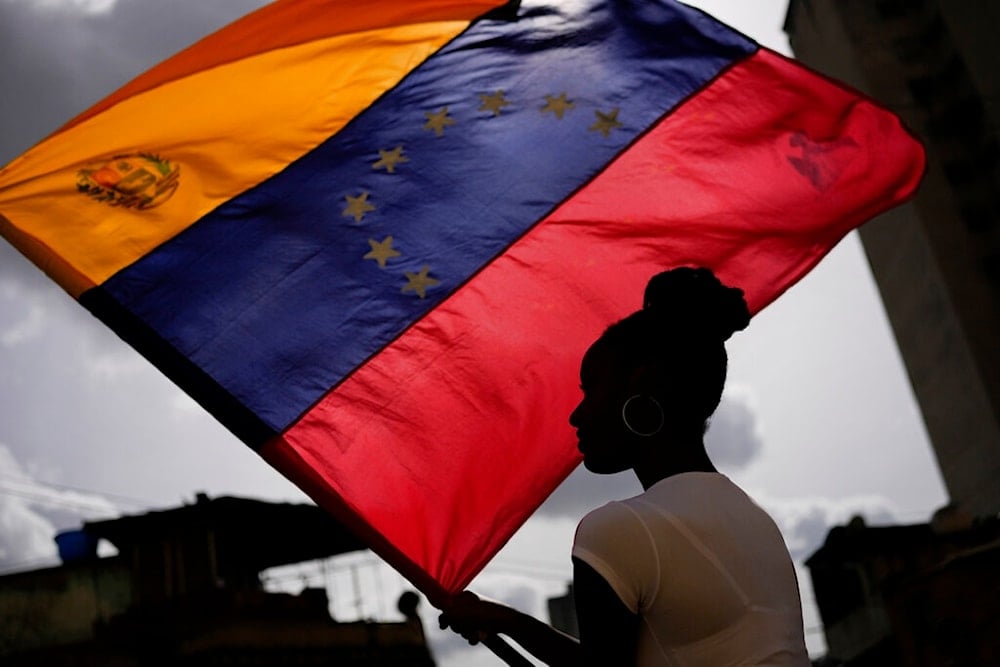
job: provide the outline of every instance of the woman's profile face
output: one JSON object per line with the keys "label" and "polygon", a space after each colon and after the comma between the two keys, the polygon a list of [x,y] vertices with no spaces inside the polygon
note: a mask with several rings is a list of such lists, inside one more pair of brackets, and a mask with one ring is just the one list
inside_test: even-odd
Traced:
{"label": "woman's profile face", "polygon": [[583,398],[569,417],[569,422],[577,431],[578,447],[584,458],[584,466],[592,472],[600,474],[616,473],[632,468],[631,440],[621,420],[621,410],[626,398],[624,395],[626,388],[622,370],[618,368],[611,351],[599,341],[588,350],[583,359],[580,373]]}

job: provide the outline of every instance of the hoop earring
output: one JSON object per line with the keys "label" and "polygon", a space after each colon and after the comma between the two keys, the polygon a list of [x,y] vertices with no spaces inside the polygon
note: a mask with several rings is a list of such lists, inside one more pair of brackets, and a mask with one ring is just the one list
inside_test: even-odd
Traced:
{"label": "hoop earring", "polygon": [[[623,405],[621,413],[623,422],[627,429],[634,434],[641,437],[650,437],[655,435],[661,431],[665,422],[665,416],[661,405],[651,396],[642,396],[637,394],[628,398]],[[651,431],[641,431],[635,428],[630,422],[626,414],[628,407],[634,399],[644,398],[651,402],[656,408],[659,414],[659,422],[655,428]]]}

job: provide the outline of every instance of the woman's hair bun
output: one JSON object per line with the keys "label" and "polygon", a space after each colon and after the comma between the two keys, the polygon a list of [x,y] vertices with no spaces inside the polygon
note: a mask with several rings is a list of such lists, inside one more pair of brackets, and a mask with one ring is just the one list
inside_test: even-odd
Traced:
{"label": "woman's hair bun", "polygon": [[699,335],[710,335],[722,341],[728,340],[733,333],[747,328],[750,320],[750,315],[742,289],[725,286],[708,268],[680,267],[654,275],[646,286],[642,308],[672,329],[680,327]]}

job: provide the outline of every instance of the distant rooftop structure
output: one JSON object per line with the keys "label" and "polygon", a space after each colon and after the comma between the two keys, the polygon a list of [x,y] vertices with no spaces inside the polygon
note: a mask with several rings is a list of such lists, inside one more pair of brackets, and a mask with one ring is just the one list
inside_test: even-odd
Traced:
{"label": "distant rooftop structure", "polygon": [[[7,666],[107,665],[126,667],[150,664],[189,665],[434,665],[418,618],[412,613],[399,623],[353,622],[340,624],[330,617],[325,589],[306,589],[299,595],[265,592],[258,575],[266,569],[365,549],[364,545],[324,511],[312,505],[275,503],[232,497],[209,498],[200,493],[195,504],[84,524],[81,530],[61,534],[57,540],[64,562],[61,566],[0,576],[0,663]],[[119,549],[116,557],[98,559],[95,545],[104,538]]]}
{"label": "distant rooftop structure", "polygon": [[186,594],[223,587],[234,588],[257,587],[257,574],[268,568],[361,550],[367,548],[330,515],[312,504],[280,504],[235,497],[208,498],[199,493],[196,503],[175,508],[84,524],[82,532],[110,541],[125,561],[142,563],[137,575],[138,593],[143,601],[166,599],[177,593]]}
{"label": "distant rooftop structure", "polygon": [[895,526],[868,526],[860,518],[830,531],[824,544],[807,561],[829,651],[827,663],[849,667],[882,667],[939,665],[1000,665],[1000,521],[994,517],[977,520],[955,520],[949,508],[941,511],[930,524]]}

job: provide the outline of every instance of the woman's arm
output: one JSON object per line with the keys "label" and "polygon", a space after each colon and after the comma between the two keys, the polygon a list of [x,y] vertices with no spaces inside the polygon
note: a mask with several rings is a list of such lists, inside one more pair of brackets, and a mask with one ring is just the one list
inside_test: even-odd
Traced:
{"label": "woman's arm", "polygon": [[577,664],[589,667],[616,665],[627,666],[634,665],[636,660],[640,618],[628,609],[605,579],[586,563],[573,557],[574,575],[574,592],[583,659]]}
{"label": "woman's arm", "polygon": [[507,635],[535,657],[552,667],[586,667],[627,666],[635,663],[639,623],[638,616],[629,611],[606,581],[586,563],[574,558],[574,593],[581,637],[579,641],[528,615],[501,604],[482,600],[467,591],[456,597],[440,617],[441,628],[450,627],[474,644],[493,633]]}

